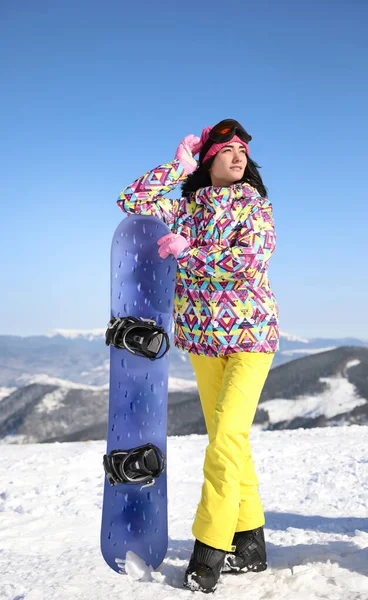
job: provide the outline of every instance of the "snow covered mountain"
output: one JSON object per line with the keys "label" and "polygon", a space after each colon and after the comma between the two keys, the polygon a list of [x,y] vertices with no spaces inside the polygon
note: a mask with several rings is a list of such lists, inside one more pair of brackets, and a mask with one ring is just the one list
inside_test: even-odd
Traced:
{"label": "snow covered mountain", "polygon": [[[260,429],[287,429],[321,427],[351,424],[368,424],[368,347],[342,347],[290,361],[272,369],[264,387],[254,425]],[[0,441],[11,443],[28,443],[37,442],[98,440],[106,438],[108,406],[108,385],[96,386],[74,383],[43,375],[23,378],[24,386],[15,390],[1,401],[0,422]],[[195,381],[170,377],[169,382],[168,435],[202,434],[206,431]]]}
{"label": "snow covered mountain", "polygon": [[[6,395],[4,388],[13,388],[23,386],[28,378],[37,375],[45,375],[83,384],[98,386],[108,384],[109,362],[109,349],[104,342],[104,329],[82,330],[66,330],[58,329],[46,335],[22,337],[16,336],[0,336],[0,397]],[[280,339],[280,350],[275,357],[273,368],[297,358],[344,346],[368,347],[368,341],[353,339],[307,339],[283,333]],[[169,357],[170,376],[184,379],[195,380],[188,353],[178,350],[172,342]]]}
{"label": "snow covered mountain", "polygon": [[[104,476],[102,465],[105,442],[11,446],[1,446],[0,477],[0,600],[102,600],[108,599],[141,600],[202,600],[181,586],[194,543],[191,527],[200,496],[206,436],[185,436],[168,439],[168,506],[169,540],[166,558],[158,571],[144,568],[134,559],[127,564],[128,575],[117,575],[104,562],[99,547]],[[368,600],[368,467],[366,447],[368,427],[347,427],[308,430],[253,432],[252,447],[266,519],[265,532],[269,568],[262,573],[222,574],[214,598],[221,600],[322,600]]]}

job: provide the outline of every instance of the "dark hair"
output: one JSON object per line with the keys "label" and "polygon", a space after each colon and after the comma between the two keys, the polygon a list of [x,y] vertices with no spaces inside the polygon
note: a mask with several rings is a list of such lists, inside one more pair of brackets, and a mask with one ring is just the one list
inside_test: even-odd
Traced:
{"label": "dark hair", "polygon": [[[198,168],[191,174],[187,178],[182,185],[182,195],[186,198],[201,188],[207,187],[212,185],[209,169],[211,166],[216,156],[214,156],[198,166]],[[267,197],[268,192],[266,187],[264,185],[258,170],[260,166],[247,155],[247,164],[243,176],[239,181],[242,183],[248,183],[257,190],[262,197]]]}

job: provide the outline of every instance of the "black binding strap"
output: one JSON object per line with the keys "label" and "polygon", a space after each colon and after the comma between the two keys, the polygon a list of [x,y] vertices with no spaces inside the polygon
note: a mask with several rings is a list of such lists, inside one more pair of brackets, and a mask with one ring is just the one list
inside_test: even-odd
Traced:
{"label": "black binding strap", "polygon": [[120,483],[129,484],[141,484],[152,485],[154,481],[163,471],[166,465],[166,460],[163,454],[159,448],[151,443],[128,450],[114,450],[103,457],[103,465],[109,483],[113,486]]}
{"label": "black binding strap", "polygon": [[[105,335],[106,345],[114,344],[114,347],[127,350],[133,354],[154,360],[158,358],[162,358],[168,351],[170,347],[169,336],[162,327],[158,326],[153,319],[136,318],[132,316],[122,318],[118,317],[112,317],[108,325]],[[157,357],[165,340],[166,346],[165,350],[161,356]]]}

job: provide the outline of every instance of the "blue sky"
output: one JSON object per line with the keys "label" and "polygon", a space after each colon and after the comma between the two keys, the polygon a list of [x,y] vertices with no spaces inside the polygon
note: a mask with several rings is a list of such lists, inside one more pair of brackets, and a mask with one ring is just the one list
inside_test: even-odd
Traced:
{"label": "blue sky", "polygon": [[0,249],[2,257],[0,311],[0,334],[36,335],[57,328],[86,329],[105,326],[109,318],[109,266],[111,237],[123,215],[115,203],[121,189],[146,171],[171,160],[182,138],[226,117],[237,118],[252,135],[251,156],[258,162],[273,205],[278,247],[270,262],[269,277],[280,307],[280,330],[308,337],[353,336],[368,339],[367,300],[368,213],[366,188],[368,123],[367,42],[366,28],[368,9],[365,0],[314,0],[304,3],[287,0],[228,0],[135,2],[84,0],[20,0],[0,3],[0,190],[1,212]]}

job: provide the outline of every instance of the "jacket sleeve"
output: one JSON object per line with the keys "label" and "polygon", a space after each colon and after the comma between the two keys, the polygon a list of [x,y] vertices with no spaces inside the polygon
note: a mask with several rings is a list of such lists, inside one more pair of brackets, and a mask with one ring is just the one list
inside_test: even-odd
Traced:
{"label": "jacket sleeve", "polygon": [[184,250],[178,257],[178,265],[183,269],[198,277],[210,278],[222,280],[236,280],[254,277],[258,274],[266,271],[268,262],[276,246],[276,238],[273,220],[271,203],[265,198],[261,198],[259,202],[254,206],[243,225],[233,247],[223,245],[218,243]]}
{"label": "jacket sleeve", "polygon": [[136,180],[129,186],[123,189],[117,201],[118,205],[125,213],[151,215],[157,217],[165,222],[167,225],[172,226],[178,209],[179,201],[168,198],[162,196],[173,189],[188,176],[177,159],[171,162],[157,167]]}

